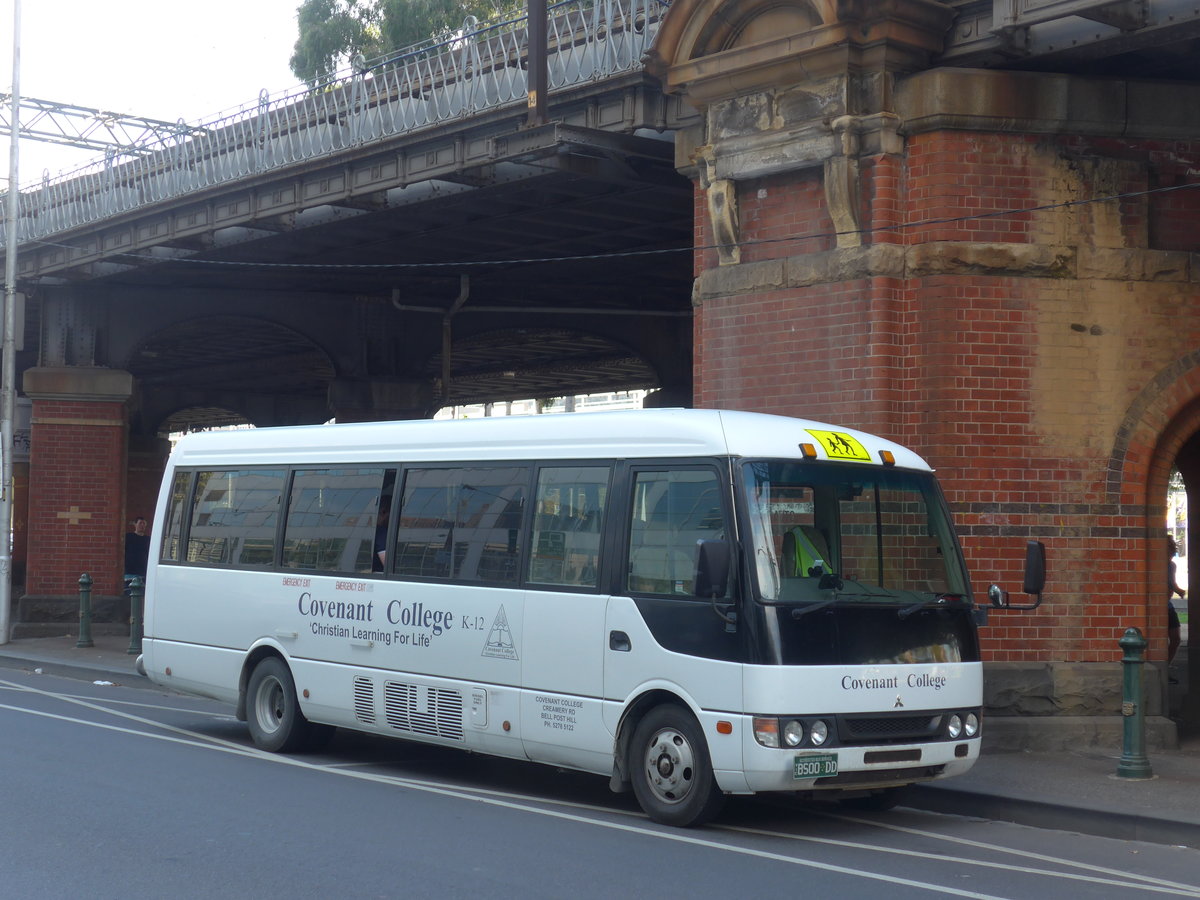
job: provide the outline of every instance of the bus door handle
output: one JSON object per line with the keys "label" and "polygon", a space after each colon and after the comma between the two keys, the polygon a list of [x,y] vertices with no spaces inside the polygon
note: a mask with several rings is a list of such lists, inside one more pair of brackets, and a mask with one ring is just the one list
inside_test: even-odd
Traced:
{"label": "bus door handle", "polygon": [[631,649],[631,642],[628,636],[624,631],[610,631],[609,640],[609,646],[611,650],[622,652],[629,652]]}

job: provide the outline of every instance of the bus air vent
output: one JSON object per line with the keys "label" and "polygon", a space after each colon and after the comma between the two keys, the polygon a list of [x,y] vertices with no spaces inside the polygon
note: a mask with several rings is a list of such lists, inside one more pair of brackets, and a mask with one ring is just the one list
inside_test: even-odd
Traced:
{"label": "bus air vent", "polygon": [[376,720],[373,685],[369,678],[359,676],[354,679],[354,709],[356,718],[365,724],[374,725]]}
{"label": "bus air vent", "polygon": [[458,740],[464,739],[462,694],[455,691],[405,683],[389,682],[384,685],[385,715],[387,724],[394,729],[420,735]]}

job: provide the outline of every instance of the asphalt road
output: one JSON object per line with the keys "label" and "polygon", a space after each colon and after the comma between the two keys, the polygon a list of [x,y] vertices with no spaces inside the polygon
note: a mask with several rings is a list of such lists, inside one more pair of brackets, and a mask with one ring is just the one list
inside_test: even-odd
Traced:
{"label": "asphalt road", "polygon": [[641,815],[631,797],[611,795],[604,779],[443,749],[340,732],[322,754],[291,757],[260,753],[225,705],[148,690],[3,670],[0,683],[0,894],[15,898],[369,897],[608,898],[638,893],[657,898],[766,896],[863,898],[972,897],[1039,898],[1200,897],[1200,851],[1093,837],[903,809],[883,814],[847,814],[835,805],[810,806],[735,797],[715,825],[694,831],[660,827]]}

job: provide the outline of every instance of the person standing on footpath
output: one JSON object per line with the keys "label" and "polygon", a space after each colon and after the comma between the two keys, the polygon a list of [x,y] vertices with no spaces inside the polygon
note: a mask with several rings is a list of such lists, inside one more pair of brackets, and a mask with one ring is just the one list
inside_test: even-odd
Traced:
{"label": "person standing on footpath", "polygon": [[[1178,550],[1177,544],[1173,537],[1168,536],[1168,543],[1169,558],[1168,567],[1168,650],[1167,661],[1169,667],[1175,656],[1181,642],[1181,622],[1172,601],[1175,596],[1186,598],[1186,591],[1177,585],[1177,566],[1175,560]],[[1170,677],[1168,671],[1169,683],[1177,683],[1177,679]]]}
{"label": "person standing on footpath", "polygon": [[127,589],[132,577],[146,578],[150,540],[147,520],[140,516],[134,520],[133,531],[126,534],[124,549],[124,577]]}

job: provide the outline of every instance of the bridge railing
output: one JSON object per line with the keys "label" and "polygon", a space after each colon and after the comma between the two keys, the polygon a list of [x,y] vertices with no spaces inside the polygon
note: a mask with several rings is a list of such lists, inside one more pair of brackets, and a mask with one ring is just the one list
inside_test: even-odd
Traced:
{"label": "bridge railing", "polygon": [[[115,152],[81,169],[42,181],[21,191],[18,240],[36,239],[85,225],[153,203],[171,201],[194,192],[323,157],[527,99],[528,31],[525,17],[481,27],[469,18],[460,32],[363,65],[313,89],[295,91],[272,99],[265,90],[257,102],[230,114],[192,125],[180,122],[177,135],[159,143]],[[551,90],[579,85],[640,68],[642,55],[650,46],[666,6],[664,0],[567,0],[548,9],[548,79]],[[0,246],[5,229],[0,223]]]}

